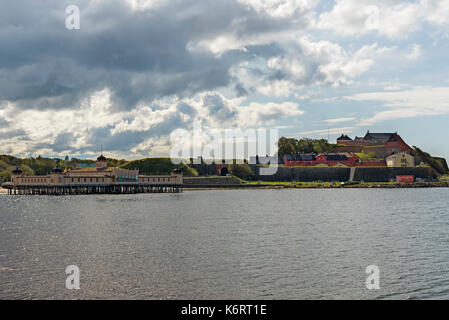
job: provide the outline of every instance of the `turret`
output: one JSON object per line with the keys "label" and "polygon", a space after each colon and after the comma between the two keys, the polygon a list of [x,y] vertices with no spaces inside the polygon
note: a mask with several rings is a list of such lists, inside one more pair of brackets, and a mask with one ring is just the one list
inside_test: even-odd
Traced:
{"label": "turret", "polygon": [[11,183],[15,183],[16,178],[23,175],[23,171],[17,166],[13,171],[12,169],[11,176]]}
{"label": "turret", "polygon": [[50,174],[51,183],[56,185],[61,184],[63,184],[63,180],[64,172],[59,166],[55,166],[57,167],[53,168]]}
{"label": "turret", "polygon": [[175,177],[176,182],[174,183],[178,184],[182,184],[183,182],[183,173],[181,169],[177,168],[172,171],[171,176],[172,178]]}
{"label": "turret", "polygon": [[105,158],[102,154],[97,158],[96,165],[97,170],[99,170],[106,169],[107,167],[107,161],[106,156]]}

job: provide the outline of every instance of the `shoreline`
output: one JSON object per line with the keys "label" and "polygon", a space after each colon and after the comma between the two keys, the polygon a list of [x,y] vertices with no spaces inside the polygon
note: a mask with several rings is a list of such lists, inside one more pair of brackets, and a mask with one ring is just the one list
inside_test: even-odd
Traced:
{"label": "shoreline", "polygon": [[[277,190],[284,189],[369,189],[374,188],[395,189],[408,188],[406,189],[419,188],[449,188],[449,183],[430,183],[409,183],[397,184],[375,183],[371,183],[348,185],[343,186],[339,185],[335,185],[331,186],[323,184],[324,185],[295,185],[273,184],[243,184],[229,185],[231,184],[223,185],[194,185],[184,186],[182,190],[189,191],[221,190],[235,190],[248,189],[252,190],[257,189],[273,189]],[[0,194],[8,194],[8,190],[0,187]]]}
{"label": "shoreline", "polygon": [[233,185],[229,184],[225,185],[194,185],[184,186],[182,190],[215,190],[238,189],[355,189],[353,188],[362,189],[379,188],[392,189],[405,188],[409,189],[414,188],[449,188],[449,183],[435,182],[421,182],[417,183],[397,183],[393,184],[383,183],[370,183],[346,185],[339,185],[317,184],[294,185],[278,184],[237,184]]}

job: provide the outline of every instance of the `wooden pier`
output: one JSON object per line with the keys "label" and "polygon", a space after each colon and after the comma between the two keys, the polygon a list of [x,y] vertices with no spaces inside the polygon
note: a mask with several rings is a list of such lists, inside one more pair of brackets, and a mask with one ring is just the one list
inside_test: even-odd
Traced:
{"label": "wooden pier", "polygon": [[4,185],[2,186],[8,190],[8,194],[13,195],[74,195],[97,194],[126,194],[149,193],[178,193],[183,191],[183,185],[179,184],[164,184],[158,185],[150,184],[152,185],[144,184],[133,184],[131,185],[94,185],[72,186],[49,186],[35,185],[37,186],[30,185],[22,186]]}
{"label": "wooden pier", "polygon": [[107,159],[102,155],[96,159],[96,168],[91,168],[87,170],[82,169],[66,170],[56,167],[49,174],[41,176],[25,176],[19,166],[11,172],[11,182],[3,183],[2,187],[8,190],[8,194],[13,195],[71,195],[94,194],[126,194],[149,193],[178,193],[183,191],[183,172],[179,169],[174,169],[170,174],[158,175],[141,175],[137,169],[127,169],[107,166]]}

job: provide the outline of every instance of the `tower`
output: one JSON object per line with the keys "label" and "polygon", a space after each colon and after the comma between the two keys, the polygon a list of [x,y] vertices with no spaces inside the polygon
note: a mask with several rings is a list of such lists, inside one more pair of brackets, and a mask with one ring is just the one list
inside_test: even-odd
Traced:
{"label": "tower", "polygon": [[16,168],[17,169],[12,170],[11,175],[11,182],[14,183],[16,182],[16,177],[22,176],[23,172],[19,167],[18,165]]}
{"label": "tower", "polygon": [[97,158],[96,165],[96,169],[99,170],[106,169],[107,167],[107,161],[106,156],[105,158],[102,154]]}

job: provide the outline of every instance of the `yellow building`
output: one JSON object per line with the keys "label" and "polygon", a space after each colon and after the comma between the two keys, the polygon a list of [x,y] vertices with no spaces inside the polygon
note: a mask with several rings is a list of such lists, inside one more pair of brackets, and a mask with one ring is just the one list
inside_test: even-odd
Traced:
{"label": "yellow building", "polygon": [[97,193],[129,193],[152,192],[177,192],[182,191],[183,175],[180,170],[174,170],[171,174],[163,175],[141,175],[137,169],[133,170],[107,166],[107,159],[102,155],[96,159],[96,168],[91,168],[71,170],[64,171],[59,168],[54,168],[50,174],[43,176],[25,176],[22,171],[18,168],[12,171],[11,182],[8,186],[10,193],[29,194],[74,194]]}
{"label": "yellow building", "polygon": [[411,155],[405,152],[400,152],[402,153],[397,153],[393,154],[386,158],[387,166],[390,167],[414,167],[414,157]]}

